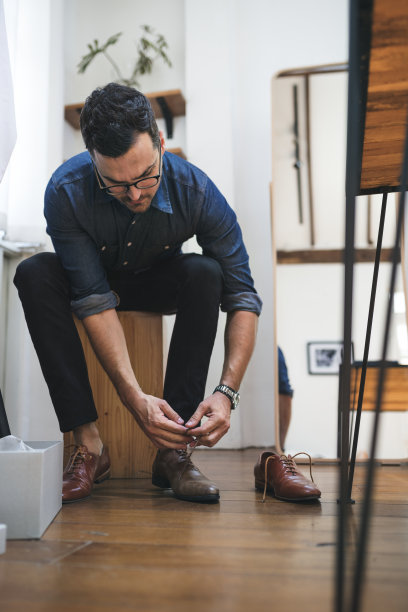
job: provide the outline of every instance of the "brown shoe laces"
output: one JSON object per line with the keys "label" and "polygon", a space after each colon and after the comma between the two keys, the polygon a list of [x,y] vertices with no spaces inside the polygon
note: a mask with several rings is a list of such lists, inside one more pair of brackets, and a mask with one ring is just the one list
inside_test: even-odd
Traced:
{"label": "brown shoe laces", "polygon": [[191,456],[194,450],[194,448],[189,447],[186,449],[178,449],[177,451],[180,456],[182,456],[185,461],[182,470],[180,474],[180,478],[182,477],[187,469],[187,468],[192,466],[195,467],[191,459]]}
{"label": "brown shoe laces", "polygon": [[[308,453],[304,452],[299,452],[292,456],[290,455],[279,455],[279,457],[285,465],[286,471],[293,475],[297,474],[296,465],[294,461],[295,457],[301,455],[306,455],[309,459],[309,464],[310,476],[313,483],[314,483],[312,472],[312,461],[311,457]],[[270,460],[273,460],[276,455],[271,455],[265,460],[265,465],[264,488],[262,502],[263,503],[265,502],[267,487],[267,467]]]}
{"label": "brown shoe laces", "polygon": [[71,455],[68,466],[67,465],[66,472],[69,473],[74,473],[78,469],[79,469],[84,462],[86,458],[85,453],[81,449],[81,447],[74,445],[70,445],[68,448],[74,447],[77,450]]}

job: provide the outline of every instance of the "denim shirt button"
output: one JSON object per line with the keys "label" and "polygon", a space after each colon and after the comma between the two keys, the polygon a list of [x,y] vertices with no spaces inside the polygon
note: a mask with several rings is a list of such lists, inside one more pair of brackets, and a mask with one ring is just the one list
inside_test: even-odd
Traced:
{"label": "denim shirt button", "polygon": [[128,265],[128,261],[124,261],[123,263],[123,267],[124,266]]}
{"label": "denim shirt button", "polygon": [[101,251],[105,251],[106,250],[106,246],[102,246],[101,249]]}
{"label": "denim shirt button", "polygon": [[165,245],[164,248],[166,250],[168,250],[170,247],[170,245]]}
{"label": "denim shirt button", "polygon": [[127,243],[128,248],[129,247],[132,246],[132,242],[131,241]]}

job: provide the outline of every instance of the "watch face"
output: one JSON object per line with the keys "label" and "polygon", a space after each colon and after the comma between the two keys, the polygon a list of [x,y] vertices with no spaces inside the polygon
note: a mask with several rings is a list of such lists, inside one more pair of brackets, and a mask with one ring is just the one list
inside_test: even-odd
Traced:
{"label": "watch face", "polygon": [[238,407],[240,399],[240,397],[238,393],[235,393],[231,399],[232,399],[232,401],[234,409]]}

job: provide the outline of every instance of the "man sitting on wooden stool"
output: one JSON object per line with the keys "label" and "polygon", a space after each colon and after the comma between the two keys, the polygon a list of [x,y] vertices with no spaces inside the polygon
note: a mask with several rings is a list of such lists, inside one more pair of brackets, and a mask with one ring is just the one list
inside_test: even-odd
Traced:
{"label": "man sitting on wooden stool", "polygon": [[[103,446],[95,422],[97,418],[82,348],[71,312],[81,319],[97,356],[117,390],[120,399],[158,449],[153,468],[153,485],[172,488],[176,496],[189,501],[218,501],[219,489],[192,464],[188,450],[198,444],[213,447],[230,428],[230,410],[238,405],[240,384],[254,347],[261,301],[255,289],[236,215],[216,187],[204,173],[181,158],[165,151],[163,135],[158,130],[149,101],[137,90],[113,83],[90,94],[81,113],[81,129],[87,151],[68,159],[52,176],[45,193],[45,218],[56,253],[40,253],[19,264],[15,279],[30,332],[62,431],[73,431],[76,447],[63,474],[63,502],[77,501],[91,495],[93,484],[109,475],[110,461],[107,448]],[[134,376],[116,309],[176,313],[165,378],[163,399],[145,394]],[[224,364],[219,383],[211,396],[203,399],[220,307],[227,312]],[[203,254],[182,254],[182,244],[195,234]]]}

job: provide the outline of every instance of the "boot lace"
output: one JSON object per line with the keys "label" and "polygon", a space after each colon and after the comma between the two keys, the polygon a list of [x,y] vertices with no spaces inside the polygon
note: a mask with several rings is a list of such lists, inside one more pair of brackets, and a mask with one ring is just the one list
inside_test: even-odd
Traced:
{"label": "boot lace", "polygon": [[181,456],[184,460],[185,458],[186,462],[192,463],[191,458],[192,453],[194,449],[178,449],[177,451],[180,457]]}
{"label": "boot lace", "polygon": [[69,446],[75,448],[75,452],[71,456],[66,471],[68,473],[74,473],[81,467],[84,462],[86,458],[86,455],[80,446],[71,445]]}
{"label": "boot lace", "polygon": [[[295,457],[302,455],[309,457],[309,464],[310,478],[314,484],[314,480],[312,474],[312,461],[311,457],[308,453],[304,452],[299,452],[292,456],[283,454],[279,456],[280,459],[283,463],[285,465],[286,471],[293,475],[295,475],[297,471],[297,467],[294,461]],[[274,459],[277,455],[271,455],[266,459],[265,464],[264,487],[262,502],[263,504],[266,498],[267,484],[267,469],[269,461]]]}
{"label": "boot lace", "polygon": [[192,464],[191,456],[194,449],[189,447],[188,449],[180,449],[176,451],[179,455],[185,462],[183,466],[182,470],[180,473],[180,479],[184,474],[188,467],[195,467],[193,463]]}

